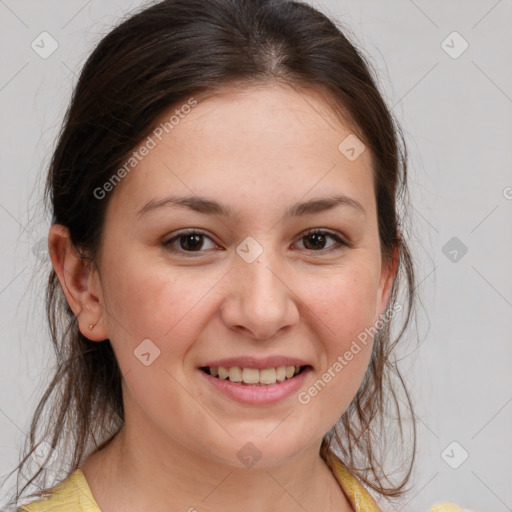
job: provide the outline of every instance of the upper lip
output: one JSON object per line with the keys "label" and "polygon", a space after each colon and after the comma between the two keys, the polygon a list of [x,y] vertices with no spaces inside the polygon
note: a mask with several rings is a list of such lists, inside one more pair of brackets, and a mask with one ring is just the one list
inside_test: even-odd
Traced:
{"label": "upper lip", "polygon": [[301,359],[287,356],[270,356],[263,358],[258,358],[250,356],[242,356],[238,357],[234,357],[209,361],[199,365],[199,367],[223,367],[227,368],[234,367],[262,369],[270,368],[274,368],[282,366],[311,366],[309,363]]}

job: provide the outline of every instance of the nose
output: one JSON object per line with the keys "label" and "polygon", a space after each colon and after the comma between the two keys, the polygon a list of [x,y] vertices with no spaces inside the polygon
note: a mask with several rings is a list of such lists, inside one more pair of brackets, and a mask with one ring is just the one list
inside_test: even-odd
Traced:
{"label": "nose", "polygon": [[222,320],[227,327],[244,333],[251,338],[262,340],[274,337],[297,323],[299,319],[298,298],[293,292],[293,284],[290,272],[285,270],[283,266],[277,263],[277,258],[272,257],[270,249],[265,248],[259,256],[251,262],[238,255],[234,257],[233,268],[229,274],[230,278],[227,294],[222,304],[221,311]]}

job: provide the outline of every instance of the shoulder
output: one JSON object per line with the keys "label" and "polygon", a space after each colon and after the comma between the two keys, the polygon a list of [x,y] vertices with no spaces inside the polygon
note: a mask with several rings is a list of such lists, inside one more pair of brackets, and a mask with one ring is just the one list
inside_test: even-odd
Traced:
{"label": "shoulder", "polygon": [[[347,496],[356,512],[381,512],[376,502],[361,483],[342,463],[338,457],[331,453],[328,457],[328,464],[331,468],[341,487]],[[471,512],[452,503],[445,502],[437,504],[430,508],[429,512]]]}
{"label": "shoulder", "polygon": [[80,469],[79,468],[59,484],[50,489],[48,497],[34,501],[19,508],[19,512],[101,512],[91,493],[84,475]]}
{"label": "shoulder", "polygon": [[444,503],[440,503],[433,506],[429,511],[430,512],[473,512],[466,509],[464,509],[453,503],[450,503],[446,502]]}

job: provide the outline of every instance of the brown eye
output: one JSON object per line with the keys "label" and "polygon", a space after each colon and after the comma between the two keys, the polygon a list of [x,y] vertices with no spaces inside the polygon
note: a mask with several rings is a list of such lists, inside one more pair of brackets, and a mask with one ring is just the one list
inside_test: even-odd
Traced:
{"label": "brown eye", "polygon": [[[311,230],[302,236],[300,240],[304,240],[304,245],[305,249],[315,252],[329,252],[340,249],[348,245],[339,237],[335,234],[324,230]],[[328,237],[336,241],[338,246],[334,244],[326,248],[326,240]]]}
{"label": "brown eye", "polygon": [[163,246],[167,248],[172,252],[181,253],[185,253],[196,252],[198,253],[205,252],[200,249],[204,248],[206,238],[211,241],[214,247],[217,245],[208,237],[204,233],[197,231],[191,230],[189,231],[180,233],[168,240],[162,243]]}

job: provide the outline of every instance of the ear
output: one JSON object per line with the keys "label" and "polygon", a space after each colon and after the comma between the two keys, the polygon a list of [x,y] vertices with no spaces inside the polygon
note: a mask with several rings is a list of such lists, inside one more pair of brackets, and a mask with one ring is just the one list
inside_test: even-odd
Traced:
{"label": "ear", "polygon": [[[55,224],[50,227],[48,238],[48,246],[50,258],[69,306],[78,319],[79,329],[84,336],[93,341],[101,341],[109,338],[105,318],[99,274],[90,261],[81,257],[71,242],[68,228],[62,225]],[[92,330],[88,327],[93,324]]]}
{"label": "ear", "polygon": [[375,322],[377,321],[380,316],[385,313],[391,294],[392,287],[398,272],[400,252],[401,250],[401,242],[402,240],[400,234],[398,234],[398,241],[391,256],[387,258],[382,258],[381,273],[376,301]]}

